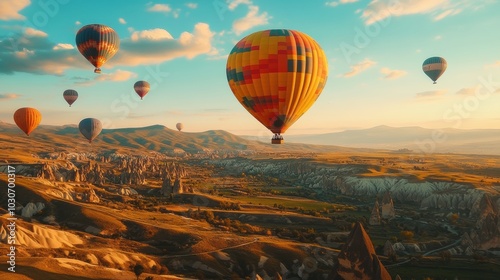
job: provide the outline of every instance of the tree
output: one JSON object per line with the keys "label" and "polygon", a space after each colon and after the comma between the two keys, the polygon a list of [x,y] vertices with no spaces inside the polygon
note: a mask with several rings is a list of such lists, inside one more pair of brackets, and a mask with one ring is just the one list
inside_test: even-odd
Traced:
{"label": "tree", "polygon": [[140,264],[136,264],[133,269],[135,274],[137,278],[137,280],[138,280],[140,275],[143,273],[144,269],[144,267]]}

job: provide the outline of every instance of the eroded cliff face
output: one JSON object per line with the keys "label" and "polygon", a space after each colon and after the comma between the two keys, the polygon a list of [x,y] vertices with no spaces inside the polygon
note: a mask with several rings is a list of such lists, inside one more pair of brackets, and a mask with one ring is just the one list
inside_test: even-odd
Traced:
{"label": "eroded cliff face", "polygon": [[[16,169],[16,175],[20,176],[35,177],[48,180],[54,182],[83,182],[98,185],[109,183],[124,185],[142,185],[147,183],[147,176],[153,176],[159,178],[165,178],[166,176],[173,175],[178,178],[186,177],[187,173],[183,167],[173,162],[164,162],[159,160],[155,157],[139,156],[129,156],[117,154],[107,155],[109,156],[99,155],[75,154],[57,153],[59,154],[49,155],[49,159],[57,159],[57,161],[52,163],[16,164],[12,164]],[[7,164],[0,166],[0,172],[7,173]],[[104,167],[110,164],[114,168]]]}
{"label": "eroded cliff face", "polygon": [[[312,189],[319,193],[335,192],[351,196],[359,196],[382,197],[385,193],[389,193],[395,203],[402,203],[409,202],[418,204],[421,209],[431,208],[453,210],[470,210],[471,215],[475,215],[479,212],[477,208],[480,200],[487,191],[469,185],[443,181],[433,181],[411,182],[404,178],[386,177],[362,177],[355,175],[361,172],[360,167],[347,165],[317,165],[305,162],[259,161],[235,159],[209,161],[209,163],[229,169],[237,170],[249,175],[264,174],[270,177],[291,180],[297,185]],[[492,196],[496,200],[500,196],[499,192],[492,189]]]}
{"label": "eroded cliff face", "polygon": [[411,182],[404,178],[386,177],[362,177],[355,174],[362,173],[359,167],[347,165],[322,165],[304,162],[266,161],[260,161],[236,159],[208,161],[212,164],[249,175],[263,174],[270,177],[293,181],[295,185],[302,186],[314,190],[317,194],[338,193],[349,196],[368,197],[383,197],[390,192],[390,198],[380,202],[381,209],[380,213],[372,213],[371,224],[377,224],[379,215],[388,219],[394,216],[390,206],[408,203],[415,205],[422,210],[432,210],[458,213],[476,221],[475,228],[466,233],[463,238],[464,246],[457,246],[452,253],[459,254],[470,254],[476,249],[500,248],[500,186],[494,187],[477,187],[472,185],[446,181],[431,181]]}

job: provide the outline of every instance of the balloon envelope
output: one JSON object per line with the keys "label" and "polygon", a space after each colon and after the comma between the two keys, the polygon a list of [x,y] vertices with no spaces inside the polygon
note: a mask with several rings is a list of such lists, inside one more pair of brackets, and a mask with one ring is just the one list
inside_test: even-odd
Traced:
{"label": "balloon envelope", "polygon": [[72,104],[77,100],[78,96],[78,95],[77,91],[70,89],[63,91],[63,96],[66,101],[69,104],[70,108]]}
{"label": "balloon envelope", "polygon": [[145,95],[149,92],[150,88],[150,84],[146,81],[137,81],[134,85],[134,89],[139,96],[141,97],[141,101]]}
{"label": "balloon envelope", "polygon": [[42,118],[41,114],[38,110],[34,108],[25,107],[17,110],[14,114],[14,120],[17,126],[29,136],[32,131],[40,124]]}
{"label": "balloon envelope", "polygon": [[326,83],[328,72],[328,68],[326,56],[316,41],[309,36],[301,32],[293,30],[278,29],[260,31],[249,35],[238,42],[234,47],[228,57],[226,68],[227,79],[232,92],[244,108],[267,128],[276,134],[283,133],[310,108],[319,96]]}
{"label": "balloon envelope", "polygon": [[82,120],[79,124],[79,129],[82,135],[89,140],[89,144],[90,143],[99,135],[102,130],[102,126],[101,122],[97,119],[93,118],[87,118]]}
{"label": "balloon envelope", "polygon": [[90,63],[97,68],[93,71],[96,73],[100,73],[101,71],[100,67],[108,60],[115,55],[119,48],[120,42],[117,33],[110,27],[99,24],[91,24],[82,27],[76,34],[76,44],[79,51]]}
{"label": "balloon envelope", "polygon": [[181,131],[184,127],[185,126],[181,123],[177,123],[176,126],[176,128],[179,130],[177,131]]}
{"label": "balloon envelope", "polygon": [[422,68],[425,74],[436,84],[436,82],[439,78],[445,71],[447,67],[447,63],[445,59],[441,57],[433,57],[426,59],[423,63]]}

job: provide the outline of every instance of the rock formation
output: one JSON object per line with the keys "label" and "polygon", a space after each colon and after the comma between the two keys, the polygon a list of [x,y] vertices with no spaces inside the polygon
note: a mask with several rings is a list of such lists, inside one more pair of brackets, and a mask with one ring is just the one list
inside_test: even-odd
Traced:
{"label": "rock formation", "polygon": [[391,242],[388,239],[384,245],[383,250],[384,257],[385,256],[390,257],[388,256],[396,255],[396,253]]}
{"label": "rock formation", "polygon": [[382,219],[392,220],[395,216],[395,211],[393,201],[391,196],[389,192],[386,192],[383,197],[381,203],[382,212],[381,215]]}
{"label": "rock formation", "polygon": [[377,256],[371,240],[360,222],[357,222],[350,234],[346,243],[342,247],[341,251],[338,256],[338,264],[332,272],[328,279],[337,280],[375,279],[384,280],[392,280],[392,278]]}
{"label": "rock formation", "polygon": [[369,221],[369,224],[372,225],[379,225],[381,224],[381,220],[379,208],[378,200],[376,200],[373,208],[371,214]]}

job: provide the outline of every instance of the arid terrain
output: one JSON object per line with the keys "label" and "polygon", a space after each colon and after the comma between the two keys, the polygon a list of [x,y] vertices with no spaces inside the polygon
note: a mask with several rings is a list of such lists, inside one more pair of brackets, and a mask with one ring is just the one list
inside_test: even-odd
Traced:
{"label": "arid terrain", "polygon": [[[160,126],[132,129],[105,130],[93,144],[86,143],[74,127],[40,126],[32,136],[26,137],[12,125],[0,122],[0,220],[2,224],[0,228],[0,279],[136,279],[136,273],[142,279],[494,279],[500,274],[500,155],[420,154],[407,150],[377,150],[296,144],[274,145],[243,139],[223,131],[209,131],[201,133],[183,133]],[[9,272],[9,254],[15,244],[15,273]],[[15,210],[9,209],[10,199],[15,199]],[[17,218],[14,231],[11,226],[13,217]]]}

